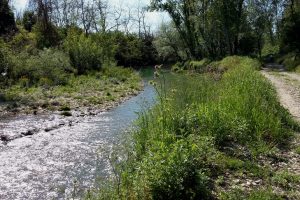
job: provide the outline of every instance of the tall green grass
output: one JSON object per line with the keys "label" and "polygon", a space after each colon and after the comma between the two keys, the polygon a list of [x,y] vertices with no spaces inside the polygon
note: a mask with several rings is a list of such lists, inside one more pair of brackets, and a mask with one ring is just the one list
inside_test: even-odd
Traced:
{"label": "tall green grass", "polygon": [[[262,153],[267,153],[269,149],[287,144],[292,135],[293,129],[297,127],[286,110],[281,107],[277,99],[275,90],[269,82],[255,69],[259,68],[259,63],[255,60],[245,57],[229,57],[218,63],[219,66],[224,66],[229,70],[222,75],[221,80],[216,81],[211,74],[194,74],[190,75],[178,74],[165,75],[157,72],[160,77],[154,84],[158,93],[158,104],[153,108],[140,114],[138,122],[138,129],[132,133],[127,156],[116,174],[118,182],[112,182],[112,187],[107,190],[89,194],[88,199],[211,199],[214,186],[214,178],[228,166],[233,170],[229,157],[236,157],[246,162],[239,161],[239,168],[253,160]],[[232,152],[225,150],[229,148],[233,149]]]}

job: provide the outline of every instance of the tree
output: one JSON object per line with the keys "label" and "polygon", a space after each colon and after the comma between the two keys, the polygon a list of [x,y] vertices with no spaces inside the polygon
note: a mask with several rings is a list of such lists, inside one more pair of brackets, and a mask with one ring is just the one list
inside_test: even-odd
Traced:
{"label": "tree", "polygon": [[36,33],[37,37],[37,44],[39,48],[49,47],[58,45],[58,44],[60,40],[60,36],[56,28],[51,21],[50,14],[52,10],[52,8],[51,1],[43,0],[31,0],[29,2],[32,10],[35,10],[37,14],[37,22],[34,28],[34,32]]}
{"label": "tree", "polygon": [[165,11],[169,14],[181,38],[189,52],[191,58],[201,58],[202,56],[201,47],[199,41],[199,31],[197,31],[196,21],[197,11],[197,5],[198,5],[196,0],[171,0],[164,2],[157,0],[151,0],[151,6],[152,10],[156,10]]}
{"label": "tree", "polygon": [[154,45],[157,50],[159,58],[164,62],[174,62],[178,61],[187,60],[188,59],[187,55],[188,55],[187,50],[181,40],[179,34],[173,24],[174,23],[170,23],[168,24],[162,24],[156,36],[154,41]]}
{"label": "tree", "polygon": [[300,31],[300,3],[296,1],[290,1],[285,11],[283,21],[282,19],[281,36],[281,45],[283,49],[285,52],[292,51],[300,51],[300,39],[299,35]]}
{"label": "tree", "polygon": [[22,22],[24,27],[27,31],[31,32],[33,27],[36,23],[37,21],[37,17],[34,13],[33,11],[25,11],[23,15],[23,17]]}
{"label": "tree", "polygon": [[245,4],[244,0],[167,0],[169,1],[151,0],[151,8],[154,10],[166,11],[170,16],[186,48],[188,49],[189,57],[199,59],[207,55],[210,57],[218,57],[218,55],[234,54],[238,54],[240,33],[242,32],[242,26],[245,20],[244,11]]}
{"label": "tree", "polygon": [[17,30],[15,21],[13,12],[12,11],[9,6],[9,1],[7,0],[0,0],[0,36],[3,35],[5,35],[16,31]]}

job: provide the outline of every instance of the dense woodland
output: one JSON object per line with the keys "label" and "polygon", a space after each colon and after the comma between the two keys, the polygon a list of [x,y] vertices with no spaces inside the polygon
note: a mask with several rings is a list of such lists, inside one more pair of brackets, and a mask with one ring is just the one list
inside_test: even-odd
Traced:
{"label": "dense woodland", "polygon": [[[148,7],[137,6],[133,8],[122,6],[118,7],[110,5],[109,1],[98,0],[88,1],[79,0],[73,1],[63,0],[65,1],[30,0],[25,12],[14,14],[12,10],[14,1],[1,0],[0,9],[1,18],[0,22],[1,46],[1,73],[7,73],[7,78],[15,80],[28,75],[19,73],[23,66],[18,66],[18,61],[24,58],[28,61],[28,69],[38,54],[51,58],[53,54],[65,61],[62,70],[67,71],[76,70],[76,74],[82,74],[89,70],[99,69],[104,65],[114,63],[121,66],[130,67],[137,67],[151,65],[156,63],[195,60],[206,58],[214,60],[223,58],[229,55],[246,55],[254,57],[260,57],[272,54],[287,54],[294,51],[293,57],[298,57],[299,51],[299,21],[300,5],[299,1],[283,0],[266,0],[262,1],[250,0],[234,0],[230,1],[214,0],[208,0],[152,1]],[[172,22],[162,24],[159,30],[154,30],[145,22],[146,12],[153,11],[167,11]],[[44,51],[48,47],[51,51]],[[67,59],[70,59],[70,66],[68,63]]]}

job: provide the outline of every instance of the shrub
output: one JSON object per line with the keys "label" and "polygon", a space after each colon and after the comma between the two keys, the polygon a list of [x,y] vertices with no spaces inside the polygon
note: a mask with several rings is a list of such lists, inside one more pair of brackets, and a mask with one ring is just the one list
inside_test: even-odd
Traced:
{"label": "shrub", "polygon": [[101,74],[109,78],[113,78],[119,81],[124,82],[130,78],[134,72],[133,70],[129,68],[124,68],[115,66],[112,66],[108,67],[104,67],[102,72]]}
{"label": "shrub", "polygon": [[4,43],[0,38],[0,81],[1,85],[7,85],[9,80],[12,75],[13,67],[14,67],[12,61],[13,57],[11,52],[8,47],[6,43]]}
{"label": "shrub", "polygon": [[262,51],[262,56],[265,57],[271,55],[277,55],[279,53],[280,47],[279,45],[272,45],[269,43],[268,43],[264,45]]}
{"label": "shrub", "polygon": [[67,81],[68,73],[75,71],[70,65],[69,57],[60,51],[52,49],[46,49],[39,52],[38,55],[29,55],[26,53],[22,53],[17,56],[14,60],[14,64],[13,79],[18,80],[21,78],[25,78],[29,80],[30,85],[36,84],[41,85],[49,85],[47,86],[56,85],[64,85]]}
{"label": "shrub", "polygon": [[182,63],[178,62],[172,66],[171,70],[174,72],[181,72],[183,70]]}
{"label": "shrub", "polygon": [[14,52],[20,52],[24,51],[29,53],[32,54],[37,54],[38,50],[39,49],[36,49],[37,44],[36,40],[36,36],[34,33],[30,33],[21,27],[19,27],[19,31],[12,39],[9,43]]}
{"label": "shrub", "polygon": [[77,69],[78,74],[84,74],[88,71],[93,70],[100,70],[102,66],[102,47],[98,46],[98,44],[92,40],[92,38],[83,34],[79,34],[74,31],[70,31],[68,35],[67,39],[65,43],[65,47],[67,50],[69,54],[71,63],[73,67]]}
{"label": "shrub", "polygon": [[22,22],[24,27],[27,31],[31,32],[31,31],[33,27],[36,24],[37,20],[37,16],[33,13],[35,12],[30,11],[26,11],[23,13],[23,17]]}
{"label": "shrub", "polygon": [[278,63],[283,64],[288,71],[292,71],[297,70],[297,66],[300,65],[300,55],[294,52],[290,52],[292,53],[289,53],[278,58],[277,61]]}
{"label": "shrub", "polygon": [[213,144],[205,138],[199,138],[191,136],[186,139],[179,140],[169,144],[164,142],[154,142],[147,155],[154,153],[153,156],[148,156],[144,158],[138,168],[141,169],[136,173],[142,176],[137,178],[143,181],[140,186],[143,186],[144,181],[148,182],[152,198],[155,199],[208,199],[210,192],[209,190],[210,180],[206,171],[203,171],[200,166],[206,165],[202,162],[211,154]]}
{"label": "shrub", "polygon": [[46,48],[53,47],[57,46],[60,42],[61,41],[61,37],[57,29],[53,24],[49,22],[50,23],[45,24],[41,22],[37,22],[33,27],[33,32],[35,33],[36,37],[37,47],[40,49]]}
{"label": "shrub", "polygon": [[115,58],[118,64],[119,65],[128,67],[137,66],[142,63],[141,57],[142,59],[142,41],[134,34],[125,35],[124,33],[120,32],[116,32],[115,35],[115,41],[118,46],[116,50],[116,53]]}
{"label": "shrub", "polygon": [[207,67],[206,69],[207,65],[211,62],[209,59],[204,58],[203,60],[199,61],[190,61],[188,68],[188,70],[195,70],[199,72],[203,72],[207,71]]}

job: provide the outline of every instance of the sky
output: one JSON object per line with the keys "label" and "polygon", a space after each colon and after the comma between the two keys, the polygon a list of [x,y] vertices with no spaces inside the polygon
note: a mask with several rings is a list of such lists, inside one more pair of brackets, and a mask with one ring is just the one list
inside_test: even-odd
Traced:
{"label": "sky", "polygon": [[[166,13],[150,12],[152,13],[147,13],[146,17],[146,21],[150,24],[153,29],[158,29],[159,25],[163,22],[169,21],[169,18],[167,14]],[[142,5],[147,5],[151,2],[149,1],[151,0],[127,0],[125,4],[124,1],[120,0],[108,0],[109,3],[117,6],[121,2],[123,2],[122,5],[126,6],[126,4],[131,7],[133,7],[138,4],[139,1],[140,1]],[[15,8],[17,11],[21,11],[25,9],[26,5],[28,0],[14,0],[14,2],[13,4]]]}

